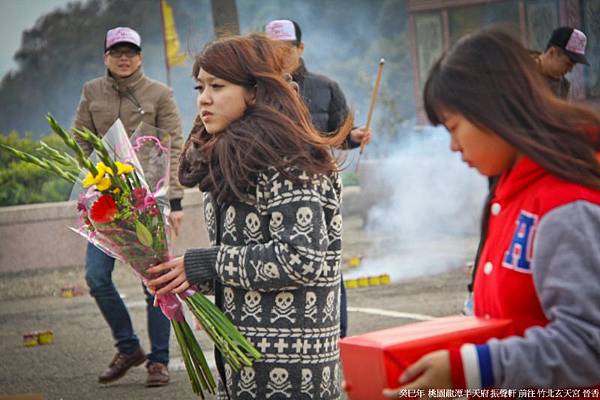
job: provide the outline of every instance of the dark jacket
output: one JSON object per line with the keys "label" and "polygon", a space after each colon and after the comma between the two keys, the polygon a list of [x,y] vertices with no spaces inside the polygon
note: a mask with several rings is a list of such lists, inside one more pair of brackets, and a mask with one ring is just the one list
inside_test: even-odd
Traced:
{"label": "dark jacket", "polygon": [[530,51],[530,55],[534,58],[542,75],[545,79],[552,92],[558,97],[565,100],[568,100],[570,96],[570,82],[564,75],[559,79],[549,76],[543,73],[541,69],[541,64],[540,57],[541,53],[536,51]]}
{"label": "dark jacket", "polygon": [[[312,118],[312,122],[317,130],[324,133],[334,132],[341,126],[349,111],[347,105],[345,97],[338,83],[326,76],[310,72],[306,68],[303,60],[301,58],[300,65],[293,74],[294,81],[298,83],[300,93],[307,105]],[[348,134],[345,145],[349,148],[355,148],[361,144],[353,142]]]}

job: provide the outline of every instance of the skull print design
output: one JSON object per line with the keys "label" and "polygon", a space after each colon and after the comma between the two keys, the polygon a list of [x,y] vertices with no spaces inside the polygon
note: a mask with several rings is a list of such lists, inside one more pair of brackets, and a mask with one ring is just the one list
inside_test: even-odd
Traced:
{"label": "skull print design", "polygon": [[272,316],[270,320],[271,323],[275,322],[280,319],[286,319],[292,323],[296,323],[296,319],[294,315],[296,312],[296,308],[293,306],[294,296],[291,292],[281,292],[276,295],[275,301],[275,307],[272,311]]}
{"label": "skull print design", "polygon": [[234,206],[229,206],[226,212],[223,239],[228,235],[230,236],[232,240],[237,241],[235,221],[236,213]]}
{"label": "skull print design", "polygon": [[240,379],[238,383],[238,387],[237,396],[239,396],[243,393],[248,393],[252,398],[256,398],[257,384],[255,378],[255,370],[251,367],[243,367],[240,373]]}
{"label": "skull print design", "polygon": [[313,211],[308,207],[300,207],[296,213],[296,222],[292,229],[294,233],[289,238],[294,239],[297,237],[304,237],[308,243],[312,243],[312,239],[309,235],[313,232],[314,228],[312,223],[313,215]]}
{"label": "skull print design", "polygon": [[307,395],[311,398],[313,397],[313,393],[312,392],[314,388],[314,383],[313,385],[312,379],[313,375],[311,370],[306,368],[303,368],[301,372],[302,376],[301,385],[301,392]]}
{"label": "skull print design", "polygon": [[311,291],[307,291],[306,295],[305,318],[312,320],[313,323],[316,323],[317,306],[316,301],[317,303],[317,298],[315,293]]}
{"label": "skull print design", "polygon": [[269,381],[267,384],[267,399],[271,397],[276,394],[281,394],[287,398],[291,398],[291,394],[289,392],[293,388],[289,380],[289,374],[287,370],[283,368],[275,368],[270,371],[269,376]]}
{"label": "skull print design", "polygon": [[282,213],[278,211],[276,211],[271,214],[270,223],[269,222],[270,227],[270,231],[272,236],[277,238],[281,238],[281,234],[283,233],[285,226],[283,225],[284,217]]}
{"label": "skull print design", "polygon": [[242,313],[241,320],[243,321],[247,318],[253,317],[257,322],[261,322],[261,314],[260,316],[262,310],[261,305],[261,294],[256,291],[248,291],[244,297],[244,303],[242,307]]}
{"label": "skull print design", "polygon": [[245,221],[246,225],[243,229],[243,233],[245,237],[247,243],[255,243],[257,244],[262,242],[263,236],[260,227],[260,219],[256,213],[251,212],[246,216]]}
{"label": "skull print design", "polygon": [[325,321],[329,320],[333,321],[334,319],[335,309],[335,305],[334,301],[335,297],[335,292],[331,290],[327,296],[325,306],[323,310],[324,316],[323,320]]}

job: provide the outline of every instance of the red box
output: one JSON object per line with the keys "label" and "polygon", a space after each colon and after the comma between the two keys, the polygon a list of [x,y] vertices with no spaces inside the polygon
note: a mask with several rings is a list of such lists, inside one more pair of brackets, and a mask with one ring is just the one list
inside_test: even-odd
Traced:
{"label": "red box", "polygon": [[422,356],[432,351],[450,348],[456,348],[465,343],[481,344],[492,338],[502,338],[511,334],[511,320],[483,319],[465,316],[451,316],[423,322],[409,324],[398,327],[345,338],[340,341],[340,349],[344,375],[348,388],[348,398],[352,400],[368,400],[385,399],[382,394],[383,388],[399,387],[399,378],[403,371]]}

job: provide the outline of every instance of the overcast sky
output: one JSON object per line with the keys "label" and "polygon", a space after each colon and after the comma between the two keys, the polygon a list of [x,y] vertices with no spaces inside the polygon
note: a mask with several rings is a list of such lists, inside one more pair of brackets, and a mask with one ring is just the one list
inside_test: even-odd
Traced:
{"label": "overcast sky", "polygon": [[21,42],[22,32],[32,27],[37,19],[41,16],[57,8],[64,6],[74,0],[0,0],[0,78],[11,69],[15,69],[16,65],[13,59],[15,52],[19,49]]}

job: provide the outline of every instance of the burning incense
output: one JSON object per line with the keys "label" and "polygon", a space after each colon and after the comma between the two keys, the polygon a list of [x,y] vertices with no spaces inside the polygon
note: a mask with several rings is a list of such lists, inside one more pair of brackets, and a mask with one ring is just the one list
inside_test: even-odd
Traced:
{"label": "burning incense", "polygon": [[[374,109],[375,107],[378,95],[380,83],[385,62],[384,58],[380,58],[375,84],[373,89],[372,94],[369,111],[367,118],[366,129],[368,130],[370,126]],[[360,157],[364,151],[365,143],[366,142],[362,141],[360,147],[359,157],[357,161],[356,170],[357,172],[360,161]]]}

